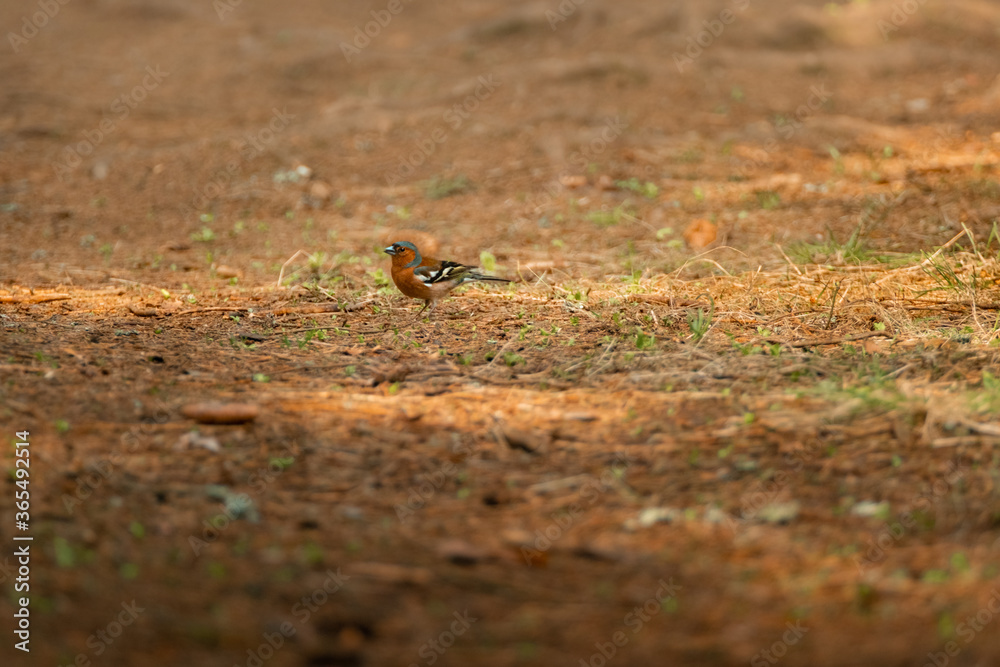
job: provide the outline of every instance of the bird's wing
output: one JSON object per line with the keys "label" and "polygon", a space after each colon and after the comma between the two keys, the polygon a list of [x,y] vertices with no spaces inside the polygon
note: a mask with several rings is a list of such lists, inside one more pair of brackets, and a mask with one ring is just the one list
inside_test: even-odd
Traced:
{"label": "bird's wing", "polygon": [[414,276],[425,284],[431,284],[443,282],[461,282],[469,273],[474,268],[476,268],[450,261],[444,261],[431,265],[421,266],[414,269]]}

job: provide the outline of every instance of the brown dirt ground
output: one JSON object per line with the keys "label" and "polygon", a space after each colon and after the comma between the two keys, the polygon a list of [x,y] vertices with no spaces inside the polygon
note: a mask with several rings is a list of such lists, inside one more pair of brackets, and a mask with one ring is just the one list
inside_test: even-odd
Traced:
{"label": "brown dirt ground", "polygon": [[[31,654],[20,653],[5,630],[0,663],[20,665],[603,665],[651,665],[1000,665],[1000,634],[990,600],[1000,588],[1000,460],[996,369],[998,165],[997,7],[991,3],[788,2],[562,2],[535,3],[410,3],[348,61],[340,45],[391,3],[238,3],[219,14],[220,0],[70,0],[35,36],[0,48],[0,413],[8,478],[0,495],[4,619],[15,612],[15,432],[30,430]],[[387,282],[386,240],[404,235],[459,261],[487,263],[515,285],[462,288],[428,321]],[[208,400],[253,404],[260,412],[252,425],[196,425],[181,408]],[[0,29],[16,32],[39,5],[23,0],[0,6]],[[719,238],[694,251],[681,235],[697,219],[715,222]],[[705,45],[688,64],[675,61],[697,38]]]}

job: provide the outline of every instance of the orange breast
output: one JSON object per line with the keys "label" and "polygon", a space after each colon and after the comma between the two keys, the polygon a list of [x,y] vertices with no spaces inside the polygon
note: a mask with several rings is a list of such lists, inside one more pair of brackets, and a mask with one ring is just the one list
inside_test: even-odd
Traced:
{"label": "orange breast", "polygon": [[409,297],[427,300],[432,298],[433,294],[431,289],[414,276],[412,269],[398,267],[394,264],[391,269],[391,276],[398,289],[405,295]]}

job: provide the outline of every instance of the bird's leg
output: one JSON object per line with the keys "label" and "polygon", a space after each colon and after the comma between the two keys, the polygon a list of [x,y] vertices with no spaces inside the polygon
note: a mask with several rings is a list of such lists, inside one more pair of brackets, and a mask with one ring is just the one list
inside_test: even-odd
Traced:
{"label": "bird's leg", "polygon": [[425,304],[417,314],[418,316],[425,311],[428,307],[432,305],[432,301],[430,300],[425,300]]}

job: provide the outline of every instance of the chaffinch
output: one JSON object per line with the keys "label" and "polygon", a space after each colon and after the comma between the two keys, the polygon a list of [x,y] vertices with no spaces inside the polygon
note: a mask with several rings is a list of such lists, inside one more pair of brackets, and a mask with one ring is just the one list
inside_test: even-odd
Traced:
{"label": "chaffinch", "polygon": [[398,241],[385,248],[384,252],[392,256],[391,276],[398,289],[406,296],[425,300],[424,307],[419,311],[418,315],[429,307],[433,310],[437,301],[445,296],[453,289],[466,282],[481,281],[512,282],[506,279],[482,274],[476,271],[477,267],[460,264],[452,261],[444,261],[422,256],[419,250],[413,243],[406,241]]}

